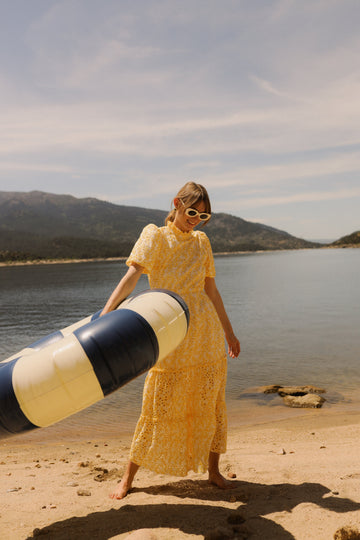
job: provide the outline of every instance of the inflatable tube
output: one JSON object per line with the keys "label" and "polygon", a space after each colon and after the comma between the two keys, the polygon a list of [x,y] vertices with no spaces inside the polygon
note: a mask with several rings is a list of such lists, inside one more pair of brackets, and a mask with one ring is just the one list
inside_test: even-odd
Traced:
{"label": "inflatable tube", "polygon": [[165,290],[149,290],[125,300],[117,309],[101,317],[99,312],[64,329],[47,336],[0,363],[0,438],[39,427],[46,427],[86,408],[151,368],[157,360],[163,358],[178,346],[184,338],[188,329],[189,315],[185,302],[175,293]]}

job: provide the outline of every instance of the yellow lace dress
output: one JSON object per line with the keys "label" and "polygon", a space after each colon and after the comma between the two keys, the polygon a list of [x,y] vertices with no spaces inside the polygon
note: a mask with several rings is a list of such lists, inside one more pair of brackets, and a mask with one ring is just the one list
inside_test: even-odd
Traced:
{"label": "yellow lace dress", "polygon": [[227,425],[225,399],[225,392],[227,361],[223,330],[214,307],[204,290],[205,277],[215,277],[215,268],[210,243],[207,236],[202,231],[182,232],[172,222],[160,228],[152,224],[145,227],[127,260],[127,264],[136,263],[144,267],[151,288],[166,288],[181,295],[190,309],[190,324],[186,338],[171,354],[159,362],[148,372],[144,386],[142,410],[134,435],[130,455],[131,461],[155,472],[183,476],[190,470],[204,473],[208,467],[209,452],[225,453],[226,448]]}

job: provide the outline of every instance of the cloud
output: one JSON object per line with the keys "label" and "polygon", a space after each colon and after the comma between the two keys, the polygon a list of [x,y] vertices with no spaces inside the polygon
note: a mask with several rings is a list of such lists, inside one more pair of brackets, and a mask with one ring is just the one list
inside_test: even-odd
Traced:
{"label": "cloud", "polygon": [[[252,197],[248,199],[242,197],[239,203],[242,208],[258,208],[268,206],[275,206],[312,202],[314,203],[319,202],[346,199],[360,198],[360,188],[354,187],[353,188],[343,189],[339,189],[335,191],[315,191],[311,192],[290,194],[282,196],[264,197]],[[233,200],[231,204],[235,204]]]}
{"label": "cloud", "polygon": [[0,26],[0,108],[2,123],[0,138],[0,173],[4,185],[27,184],[35,189],[45,180],[58,193],[67,185],[79,195],[98,194],[98,179],[101,178],[101,198],[138,203],[142,201],[157,207],[156,198],[166,207],[169,195],[187,179],[198,178],[212,190],[219,203],[230,210],[245,202],[249,208],[279,206],[307,200],[330,201],[350,193],[357,197],[354,183],[359,176],[360,72],[359,66],[360,40],[357,24],[360,6],[357,0],[318,0],[314,3],[295,0],[264,0],[249,2],[206,0],[178,2],[174,0],[113,1],[87,0],[50,0],[46,3],[34,1],[15,16],[10,5],[5,6]]}

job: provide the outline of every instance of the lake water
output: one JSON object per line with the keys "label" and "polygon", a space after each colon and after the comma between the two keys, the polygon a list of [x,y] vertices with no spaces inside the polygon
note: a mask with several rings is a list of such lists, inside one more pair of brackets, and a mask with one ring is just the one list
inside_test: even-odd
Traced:
{"label": "lake water", "polygon": [[[300,414],[299,410],[286,408],[278,396],[266,396],[256,391],[255,387],[271,384],[294,385],[312,384],[326,389],[326,402],[322,410],[360,410],[359,388],[360,384],[360,249],[317,249],[308,250],[246,254],[216,257],[217,283],[234,328],[241,341],[242,351],[238,360],[229,359],[227,394],[230,425],[267,421],[270,417],[283,418]],[[40,338],[99,310],[126,270],[125,262],[119,261],[7,267],[0,267],[0,361],[5,359]],[[57,434],[102,433],[119,430],[132,432],[141,407],[143,375],[104,400],[52,427],[37,431]],[[147,289],[147,278],[142,275],[136,291]]]}

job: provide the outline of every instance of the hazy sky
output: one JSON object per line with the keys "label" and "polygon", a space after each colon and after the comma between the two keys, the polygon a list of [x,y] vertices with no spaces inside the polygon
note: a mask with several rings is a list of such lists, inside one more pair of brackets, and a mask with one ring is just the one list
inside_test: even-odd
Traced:
{"label": "hazy sky", "polygon": [[40,190],[83,197],[95,197],[115,203],[167,210],[177,189],[190,179],[207,186],[215,212],[223,211],[253,221],[262,222],[304,238],[336,238],[360,229],[360,0],[13,0],[0,2],[0,190],[15,191]]}

